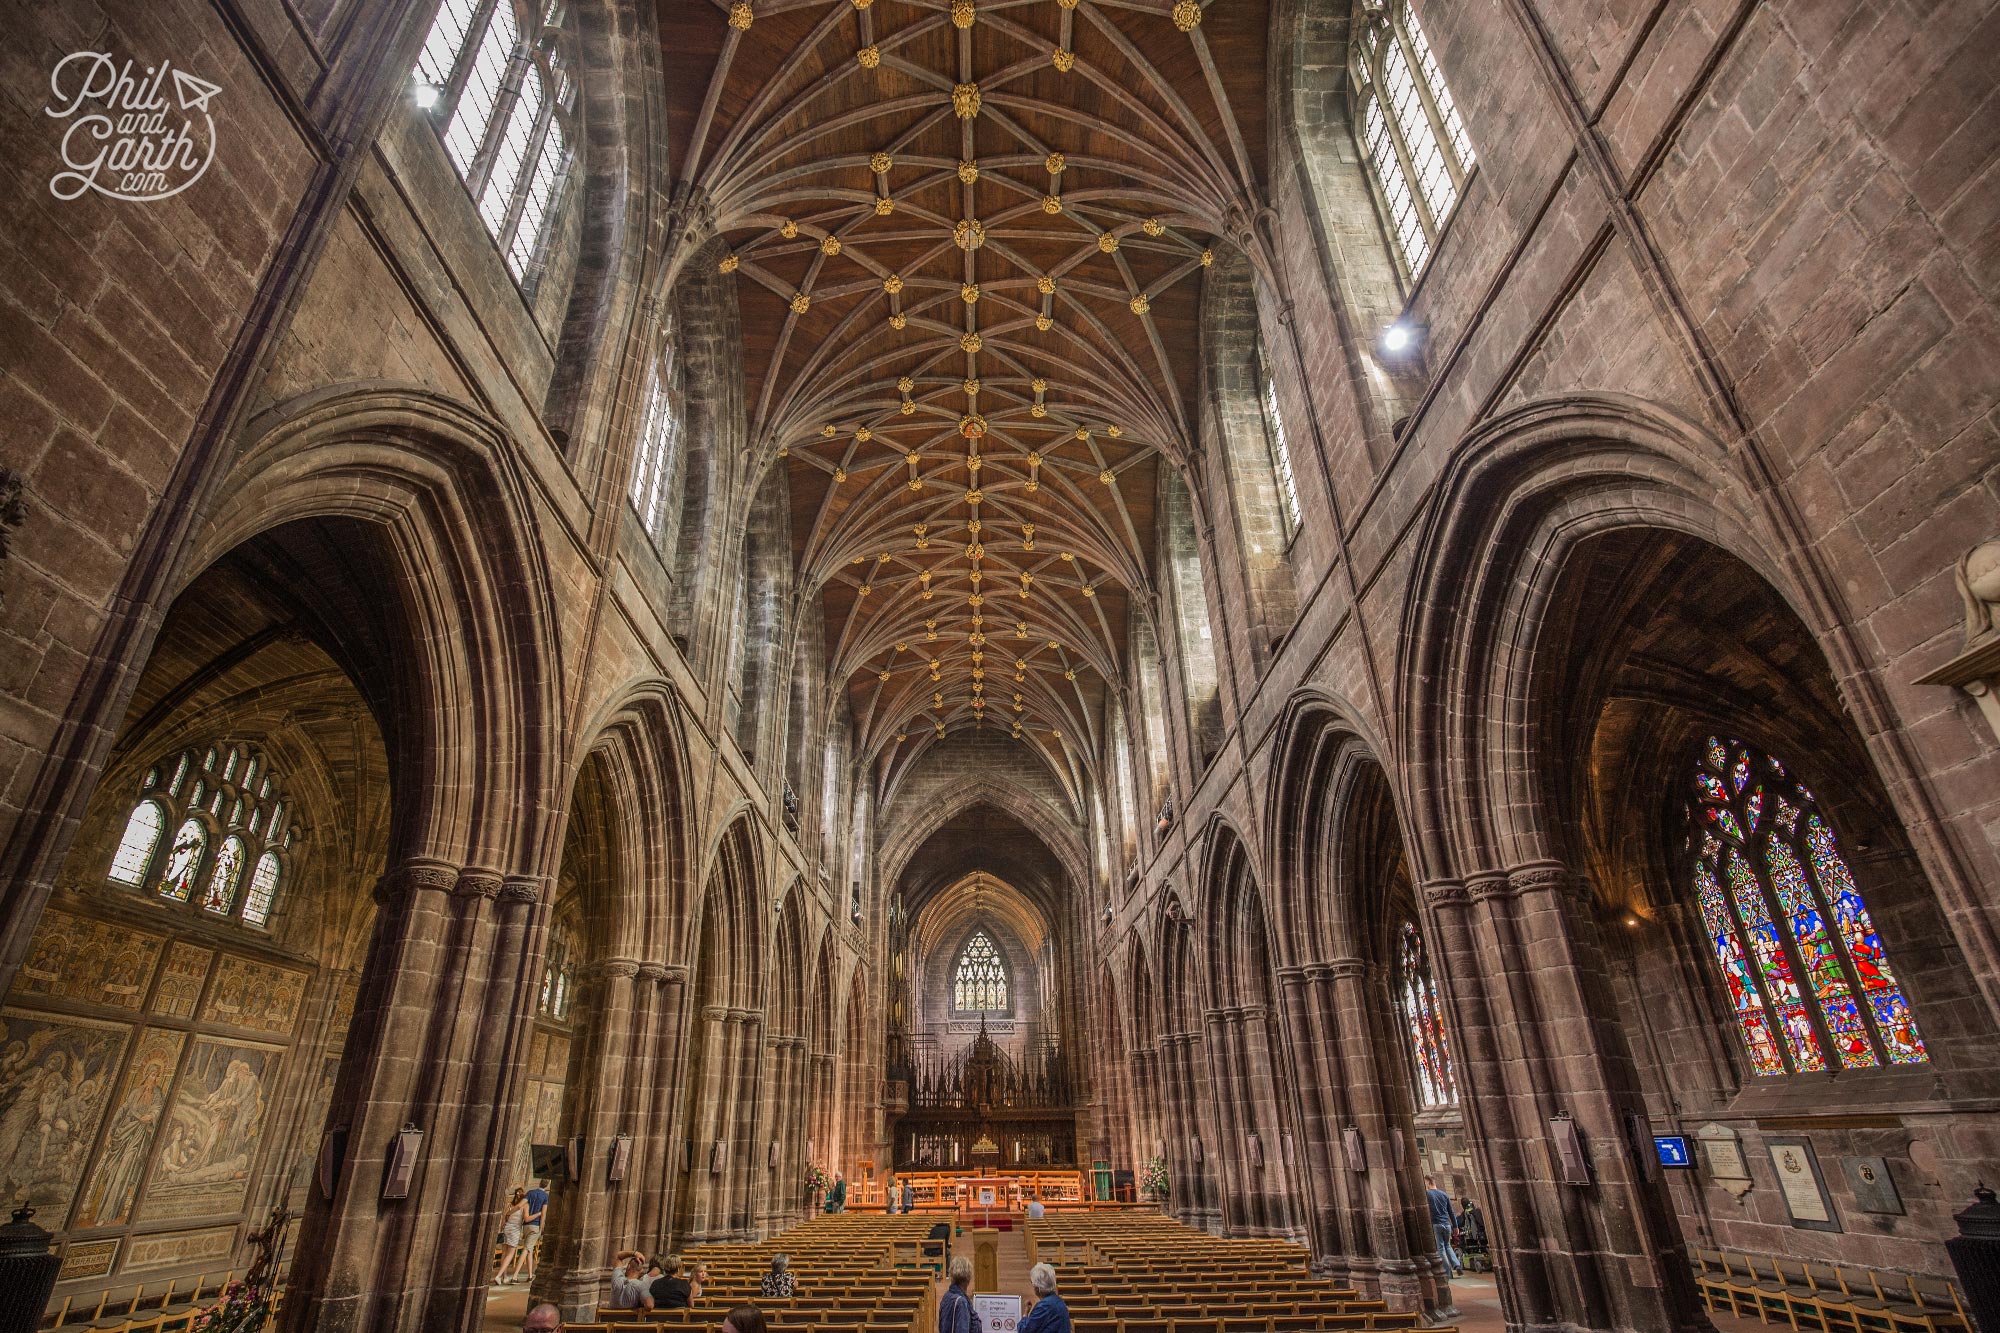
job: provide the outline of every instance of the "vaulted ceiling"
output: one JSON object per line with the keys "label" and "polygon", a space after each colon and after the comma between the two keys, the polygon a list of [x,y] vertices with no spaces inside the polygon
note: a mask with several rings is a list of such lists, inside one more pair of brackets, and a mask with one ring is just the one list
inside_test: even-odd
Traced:
{"label": "vaulted ceiling", "polygon": [[976,0],[660,0],[677,195],[711,214],[740,292],[751,447],[788,468],[795,557],[803,586],[823,597],[829,662],[848,694],[864,754],[900,766],[954,729],[983,726],[1034,744],[1070,782],[1090,762],[1104,689],[1120,677],[1129,606],[1150,600],[1159,476],[1194,448],[1200,278],[1226,236],[1241,236],[1255,215],[1264,146],[1267,10],[1258,0]]}

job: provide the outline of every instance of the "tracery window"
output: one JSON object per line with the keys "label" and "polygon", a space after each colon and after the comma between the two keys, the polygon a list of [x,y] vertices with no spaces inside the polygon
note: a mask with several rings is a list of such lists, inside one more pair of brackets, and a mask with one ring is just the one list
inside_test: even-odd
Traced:
{"label": "tracery window", "polygon": [[954,971],[952,990],[954,1010],[962,1012],[982,1012],[1005,1011],[1009,1006],[1009,980],[1002,958],[991,936],[982,929],[976,931],[966,943]]}
{"label": "tracery window", "polygon": [[537,1008],[540,1016],[559,1022],[567,1021],[574,995],[577,952],[573,937],[566,924],[557,923],[551,930],[547,947]]}
{"label": "tracery window", "polygon": [[1442,1012],[1441,999],[1424,941],[1414,922],[1406,921],[1400,930],[1398,945],[1397,987],[1420,1097],[1425,1108],[1455,1105],[1459,1099]]}
{"label": "tracery window", "polygon": [[1412,279],[1422,272],[1461,195],[1476,161],[1467,133],[1415,10],[1404,0],[1394,0],[1371,20],[1352,51],[1350,73],[1360,138],[1399,257]]}
{"label": "tracery window", "polygon": [[516,8],[516,0],[443,0],[413,73],[419,99],[438,126],[444,146],[516,279],[530,289],[538,277],[556,208],[571,166],[576,93],[564,47],[564,12],[560,0],[544,0],[539,22],[528,7]]}
{"label": "tracery window", "polygon": [[1754,1070],[1760,1076],[1926,1062],[1929,1058],[1908,1001],[1836,839],[1810,790],[1780,760],[1736,740],[1710,736],[1697,763],[1689,812],[1691,874],[1702,920]]}
{"label": "tracery window", "polygon": [[658,543],[664,535],[673,472],[677,466],[681,434],[680,407],[673,383],[674,368],[671,347],[663,347],[651,366],[641,407],[629,496],[646,532]]}
{"label": "tracery window", "polygon": [[[286,817],[286,803],[276,778],[261,755],[247,746],[237,744],[185,751],[170,761],[173,777],[164,779],[168,764],[149,770],[106,874],[112,882],[173,902],[190,904],[209,914],[261,927],[269,924],[297,831]],[[170,840],[160,836],[167,827],[175,828]]]}
{"label": "tracery window", "polygon": [[1263,381],[1262,405],[1273,468],[1287,521],[1287,534],[1295,533],[1302,523],[1291,453],[1274,380],[1265,368],[1261,354],[1258,359]]}

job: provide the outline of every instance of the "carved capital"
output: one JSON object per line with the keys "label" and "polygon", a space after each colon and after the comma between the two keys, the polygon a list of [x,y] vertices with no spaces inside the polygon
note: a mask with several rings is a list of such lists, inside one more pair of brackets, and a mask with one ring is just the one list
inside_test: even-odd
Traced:
{"label": "carved capital", "polygon": [[377,903],[385,905],[402,901],[420,891],[450,893],[458,877],[457,869],[445,862],[426,860],[412,860],[392,869],[378,879],[373,895]]}
{"label": "carved capital", "polygon": [[636,974],[640,980],[656,984],[665,981],[670,971],[667,966],[658,962],[642,962],[637,965]]}
{"label": "carved capital", "polygon": [[632,978],[640,972],[640,965],[634,960],[619,958],[602,960],[596,967],[598,975],[607,979]]}
{"label": "carved capital", "polygon": [[503,877],[497,873],[468,867],[460,873],[450,891],[453,897],[462,898],[496,899],[500,895],[503,884]]}
{"label": "carved capital", "polygon": [[1425,902],[1433,908],[1457,907],[1465,905],[1470,898],[1465,884],[1455,880],[1439,880],[1423,886],[1422,892]]}
{"label": "carved capital", "polygon": [[1353,957],[1346,957],[1328,961],[1323,965],[1326,977],[1336,980],[1355,980],[1365,976],[1367,969],[1365,960]]}
{"label": "carved capital", "polygon": [[1472,901],[1481,902],[1510,897],[1513,891],[1508,876],[1501,872],[1487,872],[1467,877],[1466,892]]}
{"label": "carved capital", "polygon": [[1574,877],[1566,867],[1557,862],[1539,861],[1516,867],[1508,872],[1505,880],[1515,894],[1550,891],[1561,893],[1572,887]]}
{"label": "carved capital", "polygon": [[499,895],[502,901],[518,903],[536,904],[541,900],[541,896],[539,881],[533,877],[514,876],[506,878],[502,886]]}

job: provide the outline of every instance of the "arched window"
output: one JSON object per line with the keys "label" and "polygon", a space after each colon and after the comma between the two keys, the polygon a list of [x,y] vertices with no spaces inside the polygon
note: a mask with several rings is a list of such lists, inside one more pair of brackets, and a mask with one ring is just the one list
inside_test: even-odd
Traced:
{"label": "arched window", "polygon": [[202,904],[205,910],[226,916],[233,909],[244,866],[246,849],[243,838],[233,835],[224,840],[217,853]]}
{"label": "arched window", "polygon": [[278,889],[281,865],[274,851],[266,851],[258,860],[244,907],[243,918],[246,923],[261,926],[267,923]]}
{"label": "arched window", "polygon": [[156,800],[146,800],[139,803],[132,812],[108,874],[112,880],[135,887],[143,884],[164,828],[163,806]]}
{"label": "arched window", "polygon": [[[168,766],[163,762],[150,769],[142,785],[145,795],[133,809],[106,875],[108,880],[257,927],[267,926],[275,909],[283,865],[280,858],[298,837],[277,779],[265,757],[246,745],[184,751],[174,759],[173,778],[163,793],[159,778]],[[170,826],[176,830],[165,856],[160,855],[161,831]],[[202,777],[186,781],[198,758]],[[211,841],[221,839],[210,857]]]}
{"label": "arched window", "polygon": [[673,361],[670,347],[663,346],[649,370],[645,395],[639,417],[639,429],[630,484],[630,496],[645,531],[657,543],[663,542],[675,468],[678,464],[681,427],[678,398],[673,389]]}
{"label": "arched window", "polygon": [[1361,139],[1399,257],[1412,278],[1422,272],[1476,162],[1466,131],[1415,10],[1404,0],[1395,0],[1374,17],[1355,44],[1349,66]]}
{"label": "arched window", "polygon": [[160,887],[161,896],[177,901],[188,901],[206,852],[208,837],[206,826],[197,818],[189,815],[176,831]]}
{"label": "arched window", "polygon": [[1406,921],[1400,930],[1398,948],[1397,987],[1422,1105],[1427,1108],[1454,1105],[1459,1101],[1456,1079],[1443,1022],[1441,1001],[1424,940],[1414,923]]}
{"label": "arched window", "polygon": [[954,972],[952,991],[954,1010],[962,1012],[986,1012],[1003,1011],[1009,1008],[1007,971],[995,943],[982,928],[976,931],[965,945]]}
{"label": "arched window", "polygon": [[1780,760],[1738,741],[1709,737],[1697,765],[1689,816],[1691,873],[1702,919],[1754,1069],[1760,1075],[1927,1062],[1928,1056],[1909,1004],[1831,829],[1812,794]]}
{"label": "arched window", "polygon": [[546,0],[541,21],[525,33],[514,0],[443,0],[414,70],[417,98],[438,124],[445,147],[516,279],[532,288],[571,160],[570,145],[575,93],[562,44],[563,11],[559,0]]}
{"label": "arched window", "polygon": [[573,998],[576,951],[570,929],[560,922],[552,927],[545,955],[543,975],[538,1000],[538,1012],[542,1017],[559,1022],[566,1021]]}
{"label": "arched window", "polygon": [[1287,436],[1274,380],[1271,375],[1261,345],[1256,358],[1257,370],[1262,382],[1261,401],[1273,470],[1287,520],[1286,535],[1295,534],[1302,523],[1295,475]]}

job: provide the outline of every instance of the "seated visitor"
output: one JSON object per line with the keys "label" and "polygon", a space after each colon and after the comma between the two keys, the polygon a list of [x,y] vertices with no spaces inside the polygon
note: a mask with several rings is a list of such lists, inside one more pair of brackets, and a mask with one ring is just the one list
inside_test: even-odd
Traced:
{"label": "seated visitor", "polygon": [[1030,1284],[1038,1297],[1032,1311],[1018,1324],[1018,1333],[1072,1333],[1072,1324],[1066,1304],[1057,1294],[1057,1281],[1055,1271],[1047,1263],[1036,1263],[1029,1271]]}
{"label": "seated visitor", "polygon": [[521,1326],[522,1333],[562,1333],[564,1323],[559,1309],[554,1303],[540,1302],[531,1305],[523,1319]]}
{"label": "seated visitor", "polygon": [[762,1313],[757,1307],[749,1305],[740,1305],[731,1310],[720,1325],[720,1333],[768,1333],[768,1326]]}
{"label": "seated visitor", "polygon": [[691,1301],[699,1300],[709,1280],[708,1271],[706,1264],[697,1262],[693,1267],[690,1278],[690,1297]]}
{"label": "seated visitor", "polygon": [[624,1251],[616,1255],[611,1273],[609,1305],[614,1308],[628,1310],[650,1310],[655,1307],[647,1282],[643,1276],[645,1261],[644,1256],[635,1251]]}
{"label": "seated visitor", "polygon": [[1045,1217],[1045,1206],[1040,1199],[1030,1199],[1027,1205],[1026,1210],[1027,1217],[1032,1220],[1038,1220]]}
{"label": "seated visitor", "polygon": [[682,1264],[679,1256],[668,1256],[663,1263],[664,1275],[652,1284],[651,1294],[656,1309],[690,1309],[692,1297],[690,1281],[681,1275]]}
{"label": "seated visitor", "polygon": [[796,1295],[795,1275],[790,1272],[788,1255],[780,1253],[773,1256],[770,1269],[762,1278],[760,1284],[760,1297],[767,1299],[791,1298]]}
{"label": "seated visitor", "polygon": [[949,1283],[940,1301],[936,1327],[938,1333],[982,1333],[981,1321],[972,1308],[968,1292],[973,1273],[973,1264],[966,1256],[956,1256],[951,1260],[947,1270]]}

